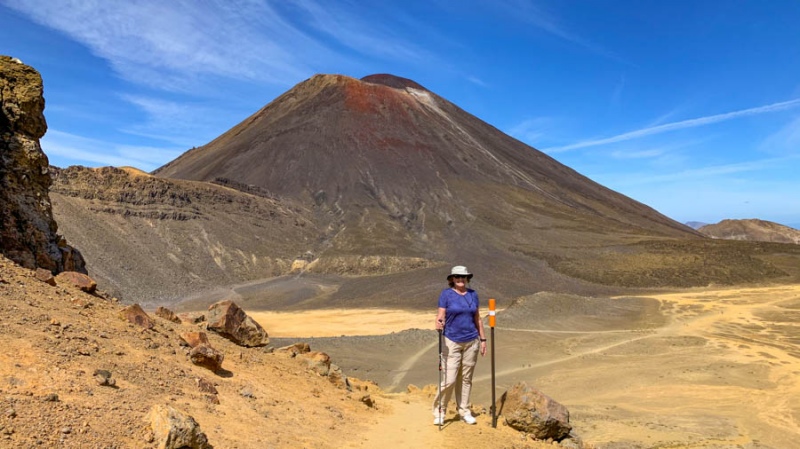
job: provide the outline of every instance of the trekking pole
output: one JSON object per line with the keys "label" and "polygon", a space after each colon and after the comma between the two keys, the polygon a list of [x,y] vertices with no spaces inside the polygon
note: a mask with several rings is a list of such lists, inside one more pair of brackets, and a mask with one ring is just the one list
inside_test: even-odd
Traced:
{"label": "trekking pole", "polygon": [[443,365],[443,356],[442,352],[443,344],[443,330],[438,328],[438,339],[439,371],[438,396],[438,403],[439,431],[441,431],[444,418],[443,416],[442,403],[442,387]]}
{"label": "trekking pole", "polygon": [[491,376],[492,404],[490,408],[492,415],[492,427],[496,429],[497,423],[496,409],[495,386],[495,323],[496,317],[495,319],[496,311],[495,313],[496,304],[495,299],[489,299],[489,321],[491,340]]}

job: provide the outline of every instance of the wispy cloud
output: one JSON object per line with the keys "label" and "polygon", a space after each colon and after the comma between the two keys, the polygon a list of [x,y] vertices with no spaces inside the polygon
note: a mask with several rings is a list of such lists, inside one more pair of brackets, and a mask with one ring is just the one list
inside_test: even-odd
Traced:
{"label": "wispy cloud", "polygon": [[[121,95],[121,98],[144,112],[147,118],[143,123],[127,125],[121,129],[122,132],[165,141],[185,148],[204,144],[226,130],[219,128],[221,111],[220,107],[213,107],[193,102],[180,102],[142,95]],[[229,123],[229,127],[235,123]]]}
{"label": "wispy cloud", "polygon": [[[406,61],[419,61],[429,59],[429,52],[405,40],[389,28],[384,25],[385,20],[372,20],[367,16],[354,14],[353,11],[358,10],[357,6],[348,2],[319,2],[311,0],[295,0],[294,4],[303,10],[308,18],[310,25],[353,51],[369,56]],[[369,10],[376,11],[382,7],[377,3]]]}
{"label": "wispy cloud", "polygon": [[700,138],[675,140],[655,146],[644,146],[633,144],[621,145],[617,148],[611,147],[610,157],[620,160],[635,160],[650,159],[653,164],[659,166],[679,164],[686,161],[685,150],[692,147],[698,147],[714,137],[708,136],[704,136]]}
{"label": "wispy cloud", "polygon": [[186,149],[168,149],[144,146],[123,145],[84,137],[56,130],[50,129],[41,141],[42,149],[54,165],[91,165],[133,166],[146,171],[151,171],[161,165],[166,161],[173,159],[180,155]]}
{"label": "wispy cloud", "polygon": [[550,34],[584,48],[594,54],[630,65],[628,61],[623,60],[620,56],[596,43],[587,39],[572,31],[553,13],[544,7],[541,1],[527,0],[496,0],[492,4],[505,10],[507,15],[536,27]]}
{"label": "wispy cloud", "polygon": [[543,151],[550,153],[556,153],[583,148],[603,145],[625,141],[677,130],[702,126],[725,121],[737,118],[751,116],[784,110],[800,106],[800,99],[793,100],[742,110],[665,124],[641,129],[617,135],[612,137],[585,141],[565,146],[547,148]]}
{"label": "wispy cloud", "polygon": [[488,87],[488,84],[479,78],[475,76],[467,76],[467,81],[482,87]]}
{"label": "wispy cloud", "polygon": [[322,52],[331,52],[312,41],[290,24],[267,2],[166,2],[151,0],[132,2],[27,0],[23,2],[2,1],[5,5],[25,14],[41,24],[63,32],[86,46],[99,57],[106,59],[120,76],[133,82],[159,88],[179,88],[199,76],[217,76],[280,83],[295,82],[311,71],[289,48],[291,42],[303,41],[303,47]]}
{"label": "wispy cloud", "polygon": [[642,159],[659,157],[665,153],[665,149],[658,148],[657,149],[653,149],[633,151],[627,151],[617,150],[611,153],[611,156],[616,159]]}
{"label": "wispy cloud", "polygon": [[767,137],[758,148],[764,152],[774,154],[800,154],[800,117],[796,117],[791,121],[775,133]]}
{"label": "wispy cloud", "polygon": [[730,164],[715,165],[697,168],[682,170],[669,173],[656,174],[650,173],[637,175],[629,174],[625,175],[621,183],[628,186],[633,185],[653,184],[693,180],[702,180],[707,181],[712,178],[737,174],[742,173],[780,169],[784,169],[787,165],[796,163],[800,156],[794,156],[763,159]]}
{"label": "wispy cloud", "polygon": [[540,140],[543,136],[547,135],[547,130],[551,128],[553,120],[547,117],[539,117],[527,119],[515,125],[507,131],[508,134],[522,141],[526,142],[530,145],[535,145],[536,141]]}

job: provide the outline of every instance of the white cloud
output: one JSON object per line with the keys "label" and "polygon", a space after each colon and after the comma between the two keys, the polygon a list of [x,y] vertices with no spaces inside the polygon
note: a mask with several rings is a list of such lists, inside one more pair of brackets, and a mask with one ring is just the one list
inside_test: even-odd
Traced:
{"label": "white cloud", "polygon": [[762,151],[773,154],[800,154],[800,117],[796,117],[777,132],[767,137],[758,148]]}
{"label": "white cloud", "polygon": [[[409,43],[381,24],[386,21],[380,20],[370,20],[366,17],[352,14],[357,9],[356,5],[339,2],[319,2],[311,0],[295,0],[294,4],[300,7],[310,19],[310,25],[354,51],[367,55],[388,59],[406,61],[420,61],[430,59],[428,51]],[[369,9],[375,11],[380,8],[379,4],[375,4]],[[420,26],[413,26],[412,29],[418,29]]]}
{"label": "white cloud", "polygon": [[542,150],[549,153],[557,153],[576,149],[602,145],[635,139],[666,132],[712,124],[737,118],[756,115],[784,110],[800,106],[800,98],[788,101],[742,110],[676,122],[641,129],[606,138],[586,141],[559,147],[553,147]]}
{"label": "white cloud", "polygon": [[655,184],[670,182],[694,180],[707,180],[714,178],[741,173],[762,171],[778,169],[782,169],[795,163],[800,157],[779,157],[729,164],[716,165],[677,171],[669,173],[657,174],[652,173],[634,174],[628,173],[623,177],[621,183],[628,186],[634,185]]}
{"label": "white cloud", "polygon": [[594,54],[629,65],[631,63],[624,60],[613,52],[596,43],[584,38],[572,31],[553,13],[544,7],[542,1],[524,0],[496,0],[490,4],[505,10],[506,15],[520,21],[527,23],[555,36],[584,48]]}
{"label": "white cloud", "polygon": [[489,85],[479,78],[474,76],[467,76],[467,80],[472,83],[482,87],[489,87],[487,86]]}
{"label": "white cloud", "polygon": [[120,76],[133,82],[159,88],[179,89],[198,76],[219,76],[285,84],[307,76],[311,71],[289,48],[291,42],[303,41],[304,48],[312,45],[317,51],[325,51],[288,23],[267,3],[243,2],[189,2],[144,0],[133,2],[27,0],[23,2],[3,2],[9,7],[22,12],[41,24],[63,32],[109,62]]}
{"label": "white cloud", "polygon": [[653,158],[658,157],[664,154],[666,150],[659,148],[655,149],[639,150],[628,151],[618,150],[612,152],[611,156],[616,159],[638,159]]}
{"label": "white cloud", "polygon": [[61,166],[72,165],[90,165],[132,166],[146,171],[150,171],[179,156],[186,149],[168,149],[145,146],[123,145],[84,137],[56,130],[50,129],[41,140],[41,147],[53,165]]}
{"label": "white cloud", "polygon": [[[120,97],[143,111],[148,116],[144,123],[124,126],[120,131],[130,134],[166,141],[184,147],[195,146],[205,144],[228,129],[220,129],[220,117],[227,114],[234,115],[223,108],[207,106],[186,101],[182,102],[171,101],[158,98],[140,95],[123,95]],[[234,122],[227,125],[233,126]]]}
{"label": "white cloud", "polygon": [[535,146],[535,142],[547,134],[547,130],[552,127],[552,119],[547,117],[539,117],[527,119],[515,125],[507,131],[509,135],[527,143],[530,145]]}

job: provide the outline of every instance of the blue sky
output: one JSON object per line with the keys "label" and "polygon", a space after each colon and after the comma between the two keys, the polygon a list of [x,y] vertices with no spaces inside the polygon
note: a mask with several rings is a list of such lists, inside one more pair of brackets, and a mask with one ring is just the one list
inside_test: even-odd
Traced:
{"label": "blue sky", "polygon": [[0,53],[14,56],[39,70],[44,78],[48,132],[41,144],[53,165],[129,165],[152,171],[192,147],[205,144],[298,83],[317,73],[340,73],[358,78],[375,73],[390,73],[412,79],[501,130],[525,142],[600,183],[651,206],[678,221],[716,222],[725,218],[758,218],[800,227],[800,19],[800,2],[793,0],[412,0],[375,2],[320,0],[120,1],[0,0]]}

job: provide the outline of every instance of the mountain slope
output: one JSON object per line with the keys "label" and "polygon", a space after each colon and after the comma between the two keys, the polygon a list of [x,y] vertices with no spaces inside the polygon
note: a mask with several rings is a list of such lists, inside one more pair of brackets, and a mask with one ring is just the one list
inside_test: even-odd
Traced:
{"label": "mountain slope", "polygon": [[510,299],[544,290],[588,295],[611,294],[632,287],[680,287],[784,279],[794,273],[794,253],[777,247],[708,239],[648,207],[605,188],[530,147],[507,136],[412,81],[384,74],[359,80],[342,76],[320,75],[303,82],[204,147],[193,149],[160,169],[155,177],[117,169],[69,169],[57,176],[53,189],[54,213],[66,236],[83,250],[102,288],[120,294],[122,299],[156,305],[183,301],[182,309],[201,308],[224,295],[235,297],[251,309],[306,309],[338,307],[388,307],[429,309],[451,265],[466,264],[476,275],[474,283],[483,296]]}
{"label": "mountain slope", "polygon": [[221,177],[262,187],[279,195],[299,198],[336,211],[346,206],[380,207],[385,213],[409,227],[424,232],[443,226],[463,224],[474,218],[471,210],[475,202],[507,202],[502,192],[491,192],[493,188],[518,190],[532,197],[545,208],[555,207],[578,216],[600,220],[596,225],[653,235],[689,236],[691,231],[645,206],[593,182],[538,151],[504,134],[412,81],[386,75],[367,77],[361,80],[335,75],[318,75],[299,84],[258,112],[207,145],[190,151],[155,172],[158,176],[209,181]]}
{"label": "mountain slope", "polygon": [[[160,177],[210,181],[223,178],[264,189],[281,198],[299,202],[313,211],[310,218],[322,232],[317,246],[309,249],[318,259],[309,271],[363,274],[353,263],[355,256],[394,256],[424,259],[442,268],[388,281],[383,291],[358,293],[380,297],[391,285],[416,291],[416,283],[427,289],[440,285],[446,266],[462,263],[481,274],[482,286],[493,294],[514,296],[546,289],[579,293],[609,291],[603,285],[629,287],[705,285],[709,282],[729,283],[783,275],[781,271],[724,244],[706,244],[701,235],[644,205],[600,185],[538,151],[510,137],[412,81],[388,75],[375,75],[360,80],[338,75],[317,75],[299,84],[209,144],[189,151],[155,172]],[[732,270],[722,270],[706,265],[709,259],[738,266]],[[711,257],[701,264],[692,254],[706,250]],[[627,256],[646,255],[633,262]]]}

